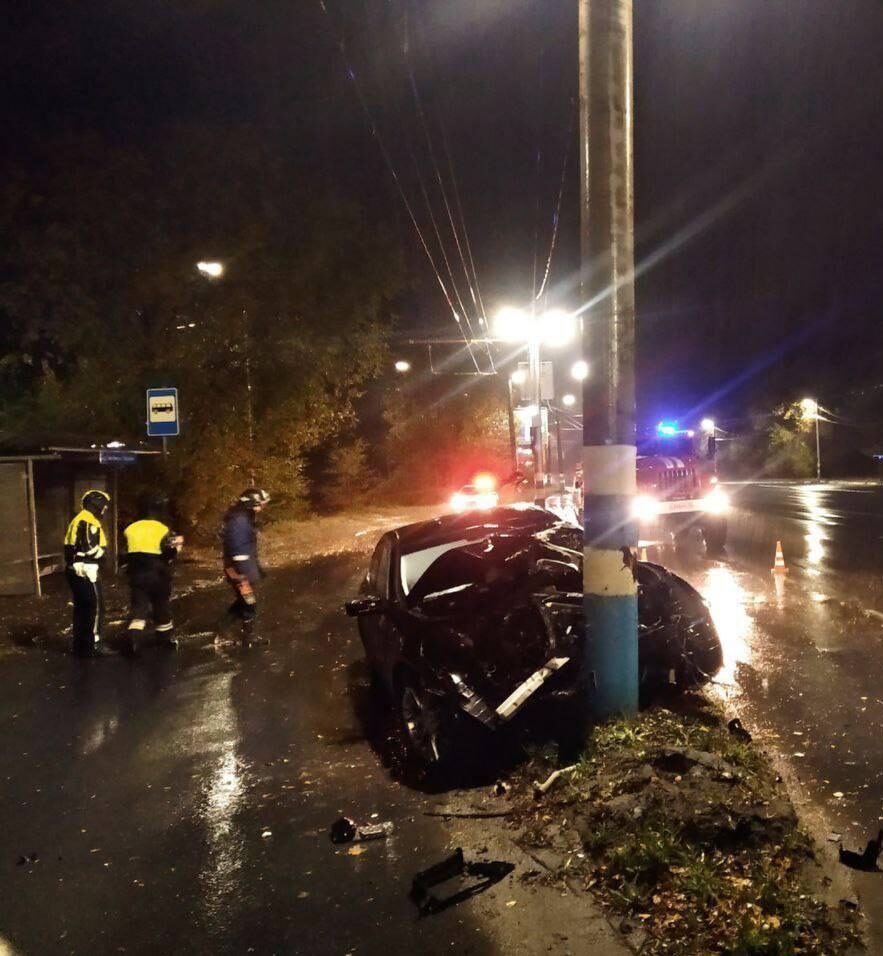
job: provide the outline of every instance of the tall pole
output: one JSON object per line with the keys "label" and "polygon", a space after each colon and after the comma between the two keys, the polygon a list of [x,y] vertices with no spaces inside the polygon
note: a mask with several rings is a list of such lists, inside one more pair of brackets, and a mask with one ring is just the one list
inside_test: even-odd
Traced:
{"label": "tall pole", "polygon": [[532,403],[536,410],[537,450],[535,465],[535,496],[538,501],[542,501],[545,497],[546,447],[546,434],[544,426],[542,399],[540,342],[538,337],[532,339],[529,343],[529,377],[531,385]]}
{"label": "tall pole", "polygon": [[561,430],[560,408],[555,408],[555,415],[556,438],[557,452],[557,459],[559,476],[559,492],[563,495],[566,490],[566,486],[564,470],[563,450]]}
{"label": "tall pole", "polygon": [[821,481],[820,443],[819,424],[819,414],[820,408],[817,401],[816,403],[815,426],[816,452],[817,474],[817,481]]}
{"label": "tall pole", "polygon": [[584,411],[585,555],[584,584],[587,636],[584,670],[589,715],[596,720],[637,711],[639,685],[637,598],[636,585],[627,555],[637,544],[637,528],[631,516],[636,482],[634,351],[635,335],[633,141],[633,0],[579,0],[581,243],[583,297],[589,307],[584,314],[584,357],[591,356],[594,373],[584,381]]}
{"label": "tall pole", "polygon": [[254,418],[251,367],[251,339],[249,318],[246,310],[243,309],[244,340],[245,348],[244,364],[246,393],[246,405],[249,442],[249,464],[250,484],[254,485],[256,480],[254,468],[255,450],[255,441]]}
{"label": "tall pole", "polygon": [[518,462],[513,398],[511,378],[507,378],[508,418],[510,449],[513,473],[518,470]]}

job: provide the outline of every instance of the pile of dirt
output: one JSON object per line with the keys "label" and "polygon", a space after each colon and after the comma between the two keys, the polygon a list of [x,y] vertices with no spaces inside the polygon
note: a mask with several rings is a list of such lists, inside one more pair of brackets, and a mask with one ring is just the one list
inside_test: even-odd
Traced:
{"label": "pile of dirt", "polygon": [[535,785],[556,767],[548,758],[535,758],[513,782],[514,822],[521,829],[520,842],[546,868],[552,879],[565,879],[569,886],[590,891],[602,900],[630,943],[643,953],[838,954],[861,951],[856,912],[849,906],[831,906],[822,899],[824,881],[812,842],[800,829],[796,814],[772,766],[755,748],[730,734],[722,717],[705,704],[686,714],[655,708],[633,719],[612,722],[596,728],[582,759],[544,794]]}

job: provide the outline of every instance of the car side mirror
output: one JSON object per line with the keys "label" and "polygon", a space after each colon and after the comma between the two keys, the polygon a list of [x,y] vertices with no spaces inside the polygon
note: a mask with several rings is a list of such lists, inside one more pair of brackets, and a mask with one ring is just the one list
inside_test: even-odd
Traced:
{"label": "car side mirror", "polygon": [[345,603],[345,611],[348,616],[353,617],[358,617],[364,615],[382,613],[389,609],[390,603],[388,600],[374,595],[369,595],[356,598]]}

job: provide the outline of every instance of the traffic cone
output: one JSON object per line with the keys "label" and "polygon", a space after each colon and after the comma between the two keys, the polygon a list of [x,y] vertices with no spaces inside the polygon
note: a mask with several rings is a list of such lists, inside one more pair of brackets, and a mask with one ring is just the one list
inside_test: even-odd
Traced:
{"label": "traffic cone", "polygon": [[788,570],[785,564],[783,551],[781,541],[777,541],[774,565],[772,569],[772,573],[777,574],[787,574]]}

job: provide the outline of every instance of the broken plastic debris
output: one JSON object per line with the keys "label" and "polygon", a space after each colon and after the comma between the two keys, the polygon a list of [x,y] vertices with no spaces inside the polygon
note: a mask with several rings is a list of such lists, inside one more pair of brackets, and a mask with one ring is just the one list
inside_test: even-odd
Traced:
{"label": "broken plastic debris", "polygon": [[534,781],[534,794],[537,798],[547,792],[557,781],[563,775],[574,771],[579,766],[575,764],[555,771],[543,782]]}
{"label": "broken plastic debris", "polygon": [[386,838],[394,831],[394,826],[391,822],[387,821],[381,823],[357,825],[351,818],[341,817],[332,824],[329,833],[331,841],[338,844],[356,842],[362,842]]}

